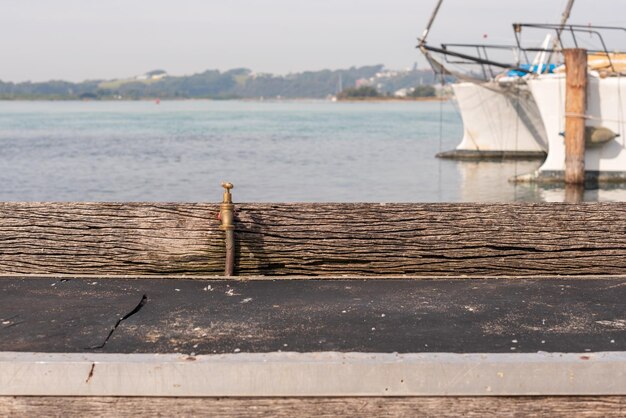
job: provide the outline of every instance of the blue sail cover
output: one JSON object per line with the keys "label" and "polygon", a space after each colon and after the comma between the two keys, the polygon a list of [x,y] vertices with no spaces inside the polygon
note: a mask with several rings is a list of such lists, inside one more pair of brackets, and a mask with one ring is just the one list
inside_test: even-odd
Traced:
{"label": "blue sail cover", "polygon": [[547,73],[553,73],[555,68],[556,68],[556,64],[541,64],[541,71],[538,71],[539,65],[521,64],[519,68],[527,71],[514,70],[510,70],[507,72],[507,76],[514,77],[522,77],[529,73],[537,73],[539,72],[544,74]]}

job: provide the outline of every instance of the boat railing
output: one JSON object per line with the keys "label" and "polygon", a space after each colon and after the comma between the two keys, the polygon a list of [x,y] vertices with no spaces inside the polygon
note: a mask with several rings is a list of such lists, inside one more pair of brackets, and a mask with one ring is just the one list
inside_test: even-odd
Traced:
{"label": "boat railing", "polygon": [[[626,28],[617,26],[576,25],[520,23],[514,23],[513,27],[518,50],[523,54],[526,60],[528,60],[528,53],[536,52],[548,54],[548,63],[552,61],[555,54],[562,54],[563,49],[585,47],[590,54],[605,56],[608,62],[608,67],[615,73],[619,73],[614,61],[614,57],[620,53],[618,51],[609,49],[605,40],[607,33],[623,37],[626,33]],[[533,30],[553,31],[555,35],[555,42],[549,47],[529,47],[523,45],[522,35],[525,28]],[[588,35],[592,41],[582,41],[581,35]]]}
{"label": "boat railing", "polygon": [[[426,56],[435,71],[449,74],[462,79],[467,78],[476,81],[486,81],[493,78],[504,70],[516,70],[523,74],[532,72],[522,66],[517,58],[515,62],[506,62],[493,59],[486,51],[498,49],[500,50],[507,49],[516,51],[517,47],[513,45],[461,44],[441,44],[441,46],[434,46],[425,42],[421,42],[418,46]],[[478,65],[481,69],[481,73],[482,80],[476,77],[476,74],[464,75],[457,71],[453,71],[450,66],[455,64],[463,64]],[[432,54],[436,54],[444,57],[439,61],[435,60]],[[515,58],[520,56],[516,53]]]}
{"label": "boat railing", "polygon": [[468,51],[463,54],[466,58],[460,58],[456,55],[443,53],[445,62],[449,64],[474,65],[479,66],[485,80],[492,79],[501,72],[502,67],[493,65],[493,56],[495,52],[510,51],[515,60],[515,63],[498,63],[511,67],[515,67],[519,66],[519,51],[517,45],[483,44],[461,43],[441,43],[441,49],[445,51]]}

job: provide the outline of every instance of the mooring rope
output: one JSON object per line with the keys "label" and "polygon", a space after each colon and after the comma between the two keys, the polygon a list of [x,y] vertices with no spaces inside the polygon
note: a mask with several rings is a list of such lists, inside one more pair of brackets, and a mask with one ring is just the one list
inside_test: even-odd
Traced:
{"label": "mooring rope", "polygon": [[[622,125],[626,123],[620,115],[620,119],[612,119],[604,117],[599,117],[591,115],[585,114],[575,113],[569,112],[565,112],[565,117],[580,118],[589,120],[593,120],[610,122]],[[618,110],[621,116],[621,109],[622,105],[621,100],[621,92],[618,91],[619,102],[618,106]]]}

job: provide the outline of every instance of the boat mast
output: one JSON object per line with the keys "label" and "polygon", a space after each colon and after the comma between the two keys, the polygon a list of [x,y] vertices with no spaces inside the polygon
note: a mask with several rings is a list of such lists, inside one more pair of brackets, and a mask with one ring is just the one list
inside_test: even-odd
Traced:
{"label": "boat mast", "polygon": [[564,26],[567,22],[570,16],[571,11],[575,0],[569,0],[566,7],[565,11],[563,12],[560,24],[561,26],[560,31],[562,31]]}
{"label": "boat mast", "polygon": [[422,36],[418,39],[419,41],[419,47],[423,46],[426,42],[426,39],[432,26],[440,8],[442,3],[443,3],[443,0],[438,0],[434,10],[433,11],[425,29],[422,34]]}
{"label": "boat mast", "polygon": [[556,36],[553,42],[551,50],[548,58],[547,63],[551,63],[553,53],[557,48],[561,42],[561,34],[563,31],[566,24],[569,19],[571,11],[573,7],[575,0],[569,0],[563,13],[561,17],[560,25],[556,32]]}
{"label": "boat mast", "polygon": [[426,26],[420,38],[417,38],[419,42],[417,46],[423,54],[431,67],[436,73],[439,72],[443,74],[445,70],[445,68],[442,63],[438,62],[429,52],[425,47],[427,38],[431,28],[442,4],[444,0],[438,0]]}
{"label": "boat mast", "polygon": [[[482,64],[493,65],[503,68],[510,68],[510,67],[501,63],[495,62],[485,59],[473,57],[468,55],[450,51],[440,48],[429,46],[426,41],[432,26],[442,4],[444,0],[438,0],[427,24],[421,36],[418,40],[419,42],[417,46],[423,54],[432,68],[436,73],[452,75],[458,78],[473,82],[482,82],[483,80],[475,79],[452,71],[447,68],[444,63],[438,60],[430,53],[431,51],[457,57],[463,59],[468,59]],[[519,68],[515,68],[517,71],[527,72],[529,71]],[[569,1],[573,4],[573,0]]]}

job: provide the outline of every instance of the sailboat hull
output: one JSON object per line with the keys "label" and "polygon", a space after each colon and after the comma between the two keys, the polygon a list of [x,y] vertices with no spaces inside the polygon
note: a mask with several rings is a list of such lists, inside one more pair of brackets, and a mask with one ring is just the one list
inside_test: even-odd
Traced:
{"label": "sailboat hull", "polygon": [[547,149],[547,138],[538,109],[526,85],[517,83],[513,86],[504,85],[494,82],[488,82],[481,84],[463,82],[452,84],[464,126],[464,135],[462,140],[455,150],[440,154],[439,157],[473,158],[491,157],[514,158],[543,158]]}
{"label": "sailboat hull", "polygon": [[[618,136],[606,142],[587,146],[585,153],[585,168],[588,178],[597,178],[605,180],[621,180],[626,179],[626,137],[624,133],[624,124],[626,120],[626,81],[619,77],[611,77],[601,78],[591,73],[588,80],[587,99],[587,114],[586,127],[607,128]],[[565,168],[565,147],[563,134],[565,125],[565,74],[555,74],[543,76],[527,81],[537,104],[547,131],[547,135],[549,143],[548,155],[543,165],[539,168],[538,175],[544,178],[552,177],[556,180],[562,180]]]}

